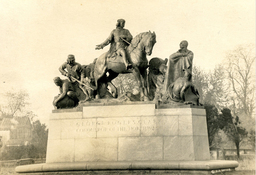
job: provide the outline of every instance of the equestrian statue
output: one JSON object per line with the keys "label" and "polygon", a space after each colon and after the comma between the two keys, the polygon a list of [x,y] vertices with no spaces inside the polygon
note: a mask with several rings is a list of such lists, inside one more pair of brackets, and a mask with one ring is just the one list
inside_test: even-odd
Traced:
{"label": "equestrian statue", "polygon": [[100,93],[101,89],[111,84],[113,88],[115,86],[110,82],[119,75],[117,74],[133,73],[139,85],[140,93],[140,101],[148,101],[147,73],[148,64],[147,55],[150,56],[152,53],[153,48],[156,41],[156,34],[151,32],[145,32],[141,33],[136,36],[131,40],[132,37],[130,33],[127,29],[123,29],[125,21],[122,19],[117,20],[117,28],[113,30],[107,40],[101,44],[96,46],[96,49],[101,49],[110,43],[110,50],[97,58],[94,69],[94,75],[95,83],[97,88],[97,92],[96,99],[104,96],[105,95]]}

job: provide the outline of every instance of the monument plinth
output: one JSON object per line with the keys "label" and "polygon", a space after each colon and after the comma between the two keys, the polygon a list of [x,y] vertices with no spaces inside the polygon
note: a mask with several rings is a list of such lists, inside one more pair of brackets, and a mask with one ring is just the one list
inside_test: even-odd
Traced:
{"label": "monument plinth", "polygon": [[16,168],[17,172],[68,171],[81,170],[87,171],[90,170],[141,170],[145,169],[156,170],[169,170],[182,171],[184,170],[209,171],[216,169],[233,169],[239,165],[236,161],[211,161],[210,157],[205,110],[203,107],[193,107],[186,105],[174,108],[161,108],[161,106],[156,109],[156,105],[152,103],[136,102],[138,103],[108,104],[86,105],[75,109],[59,110],[54,110],[50,117],[46,164],[22,166]]}

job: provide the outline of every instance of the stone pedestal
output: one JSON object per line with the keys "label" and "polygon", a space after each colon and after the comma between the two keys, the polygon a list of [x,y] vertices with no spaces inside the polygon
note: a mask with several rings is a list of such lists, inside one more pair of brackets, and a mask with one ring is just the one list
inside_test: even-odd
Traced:
{"label": "stone pedestal", "polygon": [[[125,170],[130,169],[161,169],[210,170],[210,167],[216,167],[216,161],[210,161],[210,157],[207,130],[205,109],[201,108],[193,108],[189,106],[185,106],[177,108],[172,108],[156,109],[155,104],[149,103],[131,103],[131,104],[84,106],[80,108],[72,110],[56,110],[51,114],[49,126],[49,133],[47,151],[46,164],[37,167],[37,171],[53,171],[53,166],[57,166],[59,171],[63,171],[68,169],[77,170],[121,169]],[[223,162],[218,166],[224,168],[234,168],[238,166],[237,161]],[[17,167],[16,172],[27,172],[21,167]],[[31,165],[35,170],[37,165]]]}

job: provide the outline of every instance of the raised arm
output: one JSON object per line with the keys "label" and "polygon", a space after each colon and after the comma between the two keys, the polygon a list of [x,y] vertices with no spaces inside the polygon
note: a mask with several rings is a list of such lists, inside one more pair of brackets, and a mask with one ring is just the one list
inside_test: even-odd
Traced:
{"label": "raised arm", "polygon": [[66,63],[62,64],[59,68],[59,72],[60,71],[62,75],[67,76],[68,76],[68,72],[65,71],[66,67]]}
{"label": "raised arm", "polygon": [[98,45],[97,44],[95,49],[97,50],[102,49],[110,43],[111,43],[111,42],[113,38],[113,33],[114,29],[110,34],[108,38],[102,43]]}

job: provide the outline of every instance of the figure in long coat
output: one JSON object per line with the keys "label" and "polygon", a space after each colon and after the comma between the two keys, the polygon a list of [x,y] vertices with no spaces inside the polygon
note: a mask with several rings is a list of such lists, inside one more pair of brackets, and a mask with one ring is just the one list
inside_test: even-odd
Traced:
{"label": "figure in long coat", "polygon": [[165,90],[167,90],[170,85],[171,84],[180,77],[183,77],[184,75],[184,71],[182,70],[190,68],[191,72],[192,72],[193,54],[193,52],[187,49],[188,45],[188,42],[184,40],[180,42],[180,49],[175,53],[169,56],[168,66],[167,67],[167,71],[165,79]]}

